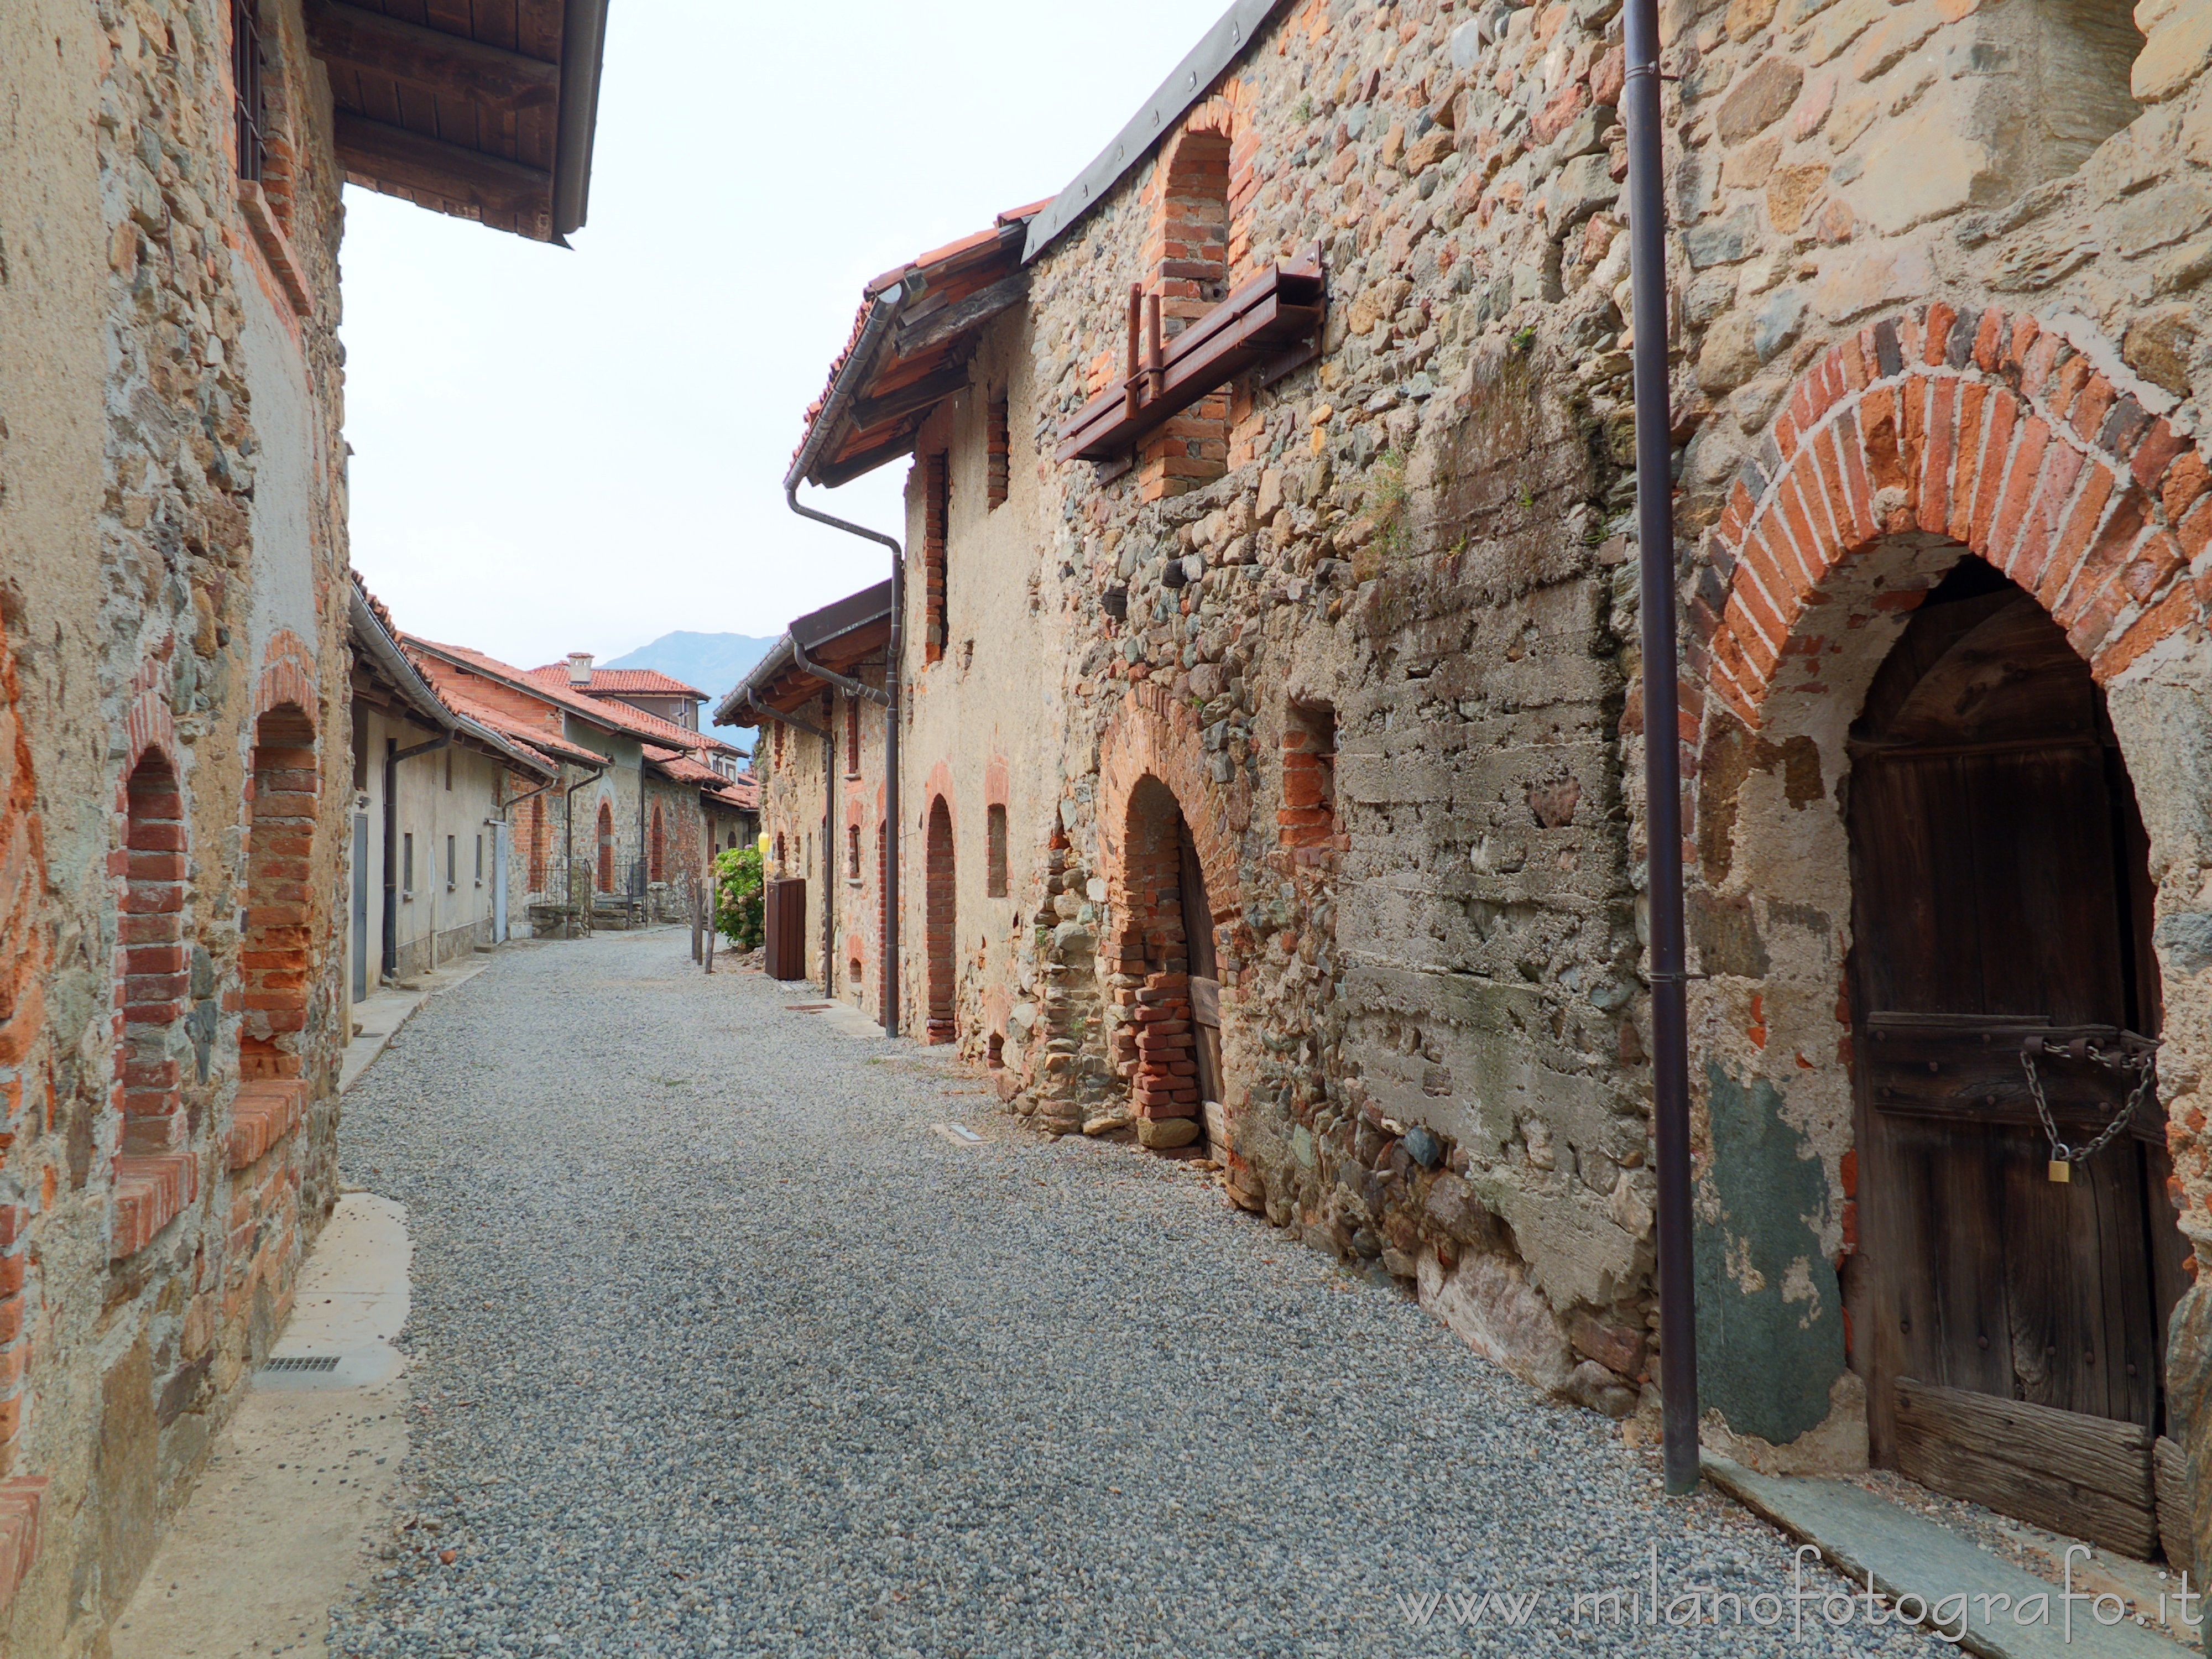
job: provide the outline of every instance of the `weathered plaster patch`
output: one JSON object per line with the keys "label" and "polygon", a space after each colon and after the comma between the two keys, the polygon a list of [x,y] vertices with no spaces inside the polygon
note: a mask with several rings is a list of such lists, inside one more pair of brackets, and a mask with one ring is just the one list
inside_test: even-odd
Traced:
{"label": "weathered plaster patch", "polygon": [[1802,1135],[1783,1121],[1783,1096],[1764,1078],[1744,1085],[1714,1064],[1707,1067],[1713,1155],[1705,1183],[1719,1212],[1718,1222],[1699,1219],[1696,1241],[1701,1395],[1737,1431],[1782,1445],[1816,1428],[1829,1415],[1831,1387],[1843,1367],[1840,1302],[1835,1275],[1821,1250],[1820,1237],[1829,1193],[1822,1165]]}

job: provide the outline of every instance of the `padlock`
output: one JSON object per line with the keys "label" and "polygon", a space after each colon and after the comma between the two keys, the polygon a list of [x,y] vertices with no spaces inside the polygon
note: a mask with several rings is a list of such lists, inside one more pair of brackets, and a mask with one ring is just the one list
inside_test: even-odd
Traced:
{"label": "padlock", "polygon": [[2048,1180],[2054,1183],[2070,1183],[2071,1162],[2063,1158],[2054,1158],[2049,1161],[2047,1167]]}

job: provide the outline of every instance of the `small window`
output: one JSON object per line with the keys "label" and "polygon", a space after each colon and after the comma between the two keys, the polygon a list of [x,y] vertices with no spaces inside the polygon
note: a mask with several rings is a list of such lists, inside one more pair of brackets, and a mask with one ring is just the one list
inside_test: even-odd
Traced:
{"label": "small window", "polygon": [[1283,739],[1283,790],[1281,808],[1278,811],[1279,840],[1286,846],[1327,846],[1335,835],[1334,773],[1336,756],[1336,723],[1334,708],[1328,703],[1293,702],[1287,705]]}
{"label": "small window", "polygon": [[861,868],[860,828],[856,823],[848,826],[847,841],[847,878],[852,884],[858,884],[861,878]]}
{"label": "small window", "polygon": [[859,777],[860,770],[861,740],[860,736],[860,699],[849,696],[846,701],[846,729],[847,772],[848,777]]}
{"label": "small window", "polygon": [[258,22],[257,0],[233,0],[231,9],[234,121],[234,156],[238,176],[241,181],[259,181],[264,175],[268,155],[266,102],[263,82],[264,49]]}
{"label": "small window", "polygon": [[414,887],[414,839],[411,833],[403,834],[401,887],[403,898],[411,898]]}
{"label": "small window", "polygon": [[449,891],[456,890],[458,881],[458,873],[455,836],[450,835],[446,838],[447,867],[447,885]]}
{"label": "small window", "polygon": [[368,713],[364,705],[356,702],[352,707],[353,788],[358,793],[365,793],[368,787],[369,744]]}
{"label": "small window", "polygon": [[481,887],[483,880],[483,836],[480,834],[475,837],[474,866],[474,877],[476,884]]}
{"label": "small window", "polygon": [[453,787],[453,750],[449,744],[444,753],[443,780],[444,789],[450,792]]}
{"label": "small window", "polygon": [[988,896],[1006,897],[1008,892],[1008,846],[1006,807],[1002,804],[991,804],[987,810],[986,881]]}
{"label": "small window", "polygon": [[1006,502],[1009,492],[1011,444],[1009,396],[1004,390],[989,400],[987,440],[987,498],[988,509],[994,509]]}

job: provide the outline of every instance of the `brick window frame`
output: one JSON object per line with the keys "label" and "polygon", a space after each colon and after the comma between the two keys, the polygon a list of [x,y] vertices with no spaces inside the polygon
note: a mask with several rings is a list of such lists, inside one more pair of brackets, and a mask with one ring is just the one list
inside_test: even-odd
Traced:
{"label": "brick window frame", "polygon": [[[1144,256],[1150,292],[1159,295],[1162,337],[1170,342],[1227,296],[1232,267],[1232,139],[1226,121],[1201,114],[1162,153],[1157,169],[1158,190]],[[1213,392],[1176,415],[1141,446],[1141,492],[1146,499],[1191,489],[1224,476],[1227,469],[1228,398],[1226,392]]]}
{"label": "brick window frame", "polygon": [[939,450],[921,458],[923,501],[923,654],[926,665],[940,660],[945,654],[949,627],[949,524],[951,495],[949,453]]}
{"label": "brick window frame", "polygon": [[249,1081],[295,1079],[305,1075],[301,1046],[307,1028],[313,967],[310,900],[313,845],[319,808],[319,775],[313,725],[304,711],[289,703],[264,713],[256,724],[247,839],[246,912],[241,957],[243,1012],[239,1039],[240,1077]]}
{"label": "brick window frame", "polygon": [[182,1110],[183,1060],[179,1037],[190,980],[185,927],[187,836],[181,785],[171,760],[159,750],[149,748],[131,772],[125,787],[126,808],[121,868],[125,884],[119,922],[120,958],[118,984],[121,1034],[117,1063],[124,1119],[122,1149],[128,1155],[179,1151],[186,1138]]}
{"label": "brick window frame", "polygon": [[1279,842],[1285,847],[1328,847],[1336,834],[1335,775],[1337,725],[1332,704],[1294,700],[1286,704],[1282,743],[1283,776],[1281,805],[1277,812]]}
{"label": "brick window frame", "polygon": [[1011,465],[1010,394],[1003,387],[989,397],[987,405],[986,453],[987,464],[986,489],[987,512],[1004,505],[1009,497]]}
{"label": "brick window frame", "polygon": [[927,817],[924,895],[925,931],[925,1041],[933,1045],[956,1040],[957,878],[955,841],[950,805],[942,795],[933,797]]}
{"label": "brick window frame", "polygon": [[1008,896],[1008,824],[1006,805],[994,801],[987,806],[986,826],[986,896],[1002,899]]}

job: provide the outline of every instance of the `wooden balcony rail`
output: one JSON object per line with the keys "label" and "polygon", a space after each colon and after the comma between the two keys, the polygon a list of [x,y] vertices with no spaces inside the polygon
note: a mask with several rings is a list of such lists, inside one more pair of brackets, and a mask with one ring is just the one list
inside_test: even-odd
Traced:
{"label": "wooden balcony rail", "polygon": [[1318,356],[1326,308],[1326,285],[1317,246],[1288,264],[1273,266],[1255,276],[1164,345],[1161,338],[1158,297],[1131,289],[1127,359],[1123,379],[1092,399],[1060,428],[1059,460],[1109,461],[1127,453],[1175,415],[1232,380],[1255,368],[1270,380]]}

